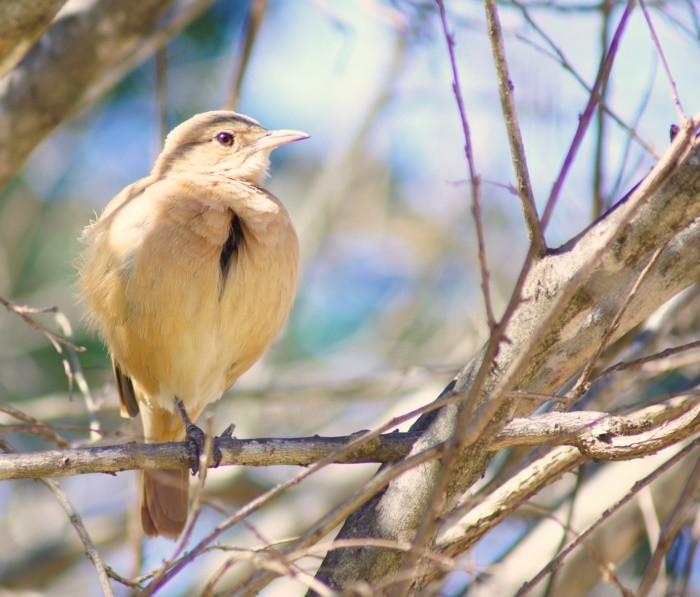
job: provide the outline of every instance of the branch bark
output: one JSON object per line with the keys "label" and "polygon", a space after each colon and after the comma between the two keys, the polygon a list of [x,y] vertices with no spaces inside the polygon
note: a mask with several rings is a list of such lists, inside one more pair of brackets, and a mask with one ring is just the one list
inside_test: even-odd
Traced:
{"label": "branch bark", "polygon": [[[553,394],[593,356],[606,332],[606,326],[618,312],[652,254],[660,247],[665,247],[655,267],[647,275],[623,316],[611,342],[626,333],[672,296],[700,278],[700,264],[696,258],[700,245],[700,225],[695,220],[700,212],[700,150],[693,125],[684,129],[683,138],[677,138],[656,167],[630,194],[582,234],[536,263],[523,286],[523,300],[508,323],[505,335],[510,341],[502,344],[490,371],[467,442],[448,488],[448,498],[461,494],[483,475],[492,455],[484,448],[514,414],[522,415],[532,411],[532,405],[502,397],[512,388]],[[337,538],[342,539],[376,538],[397,541],[412,537],[430,498],[431,489],[439,471],[439,463],[429,462],[391,482],[387,489],[347,519]],[[317,577],[332,588],[341,588],[354,582],[387,583],[401,567],[406,554],[373,547],[334,550],[327,555]],[[412,455],[451,438],[459,412],[459,405],[451,405],[435,413],[421,417],[411,430],[422,435],[412,448]],[[483,357],[482,350],[444,391],[467,395]]]}
{"label": "branch bark", "polygon": [[[700,402],[696,394],[688,394],[645,408],[626,416],[590,411],[566,413],[551,413],[512,420],[500,433],[489,447],[490,451],[528,445],[574,445],[583,457],[598,460],[617,460],[652,454],[666,446],[695,432],[700,426]],[[190,460],[186,442],[151,444],[131,442],[125,444],[62,449],[42,452],[0,454],[0,480],[69,476],[92,473],[115,473],[127,470],[189,468]],[[273,466],[277,465],[308,466],[339,451],[364,433],[360,432],[349,436],[333,437],[241,439],[220,437],[219,446],[222,452],[221,466]],[[334,461],[339,464],[378,463],[394,462],[407,456],[419,435],[395,432],[372,438]],[[12,431],[11,426],[4,426],[4,431]]]}

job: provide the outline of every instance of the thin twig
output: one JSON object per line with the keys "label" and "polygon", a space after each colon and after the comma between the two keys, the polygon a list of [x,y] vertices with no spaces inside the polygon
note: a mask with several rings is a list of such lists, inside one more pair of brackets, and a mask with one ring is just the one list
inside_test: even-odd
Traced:
{"label": "thin twig", "polygon": [[674,103],[678,111],[681,124],[685,124],[687,120],[687,116],[682,106],[675,81],[672,75],[671,71],[653,25],[645,0],[639,0],[645,19],[649,28],[652,40],[657,50],[660,59],[669,85],[671,89],[672,97]]}
{"label": "thin twig", "polygon": [[168,107],[167,80],[168,70],[167,43],[157,48],[155,55],[155,63],[156,77],[155,92],[156,104],[158,115],[158,138],[159,142],[158,147],[160,148],[164,142],[168,131]]}
{"label": "thin twig", "polygon": [[531,244],[535,244],[535,253],[541,257],[546,251],[546,242],[540,224],[527,165],[525,150],[517,115],[513,94],[513,85],[509,74],[500,21],[495,0],[486,0],[485,5],[487,28],[498,79],[499,95],[507,131],[515,176],[522,209]]}
{"label": "thin twig", "polygon": [[608,51],[602,62],[588,102],[579,120],[578,126],[558,176],[554,183],[541,219],[542,229],[546,228],[566,177],[577,153],[596,107],[600,100],[600,92],[603,84],[609,77],[614,59],[616,55],[623,32],[636,3],[635,0],[628,0],[620,21],[611,41]]}
{"label": "thin twig", "polygon": [[647,363],[664,359],[670,356],[695,349],[700,348],[700,340],[698,340],[678,346],[669,348],[653,354],[630,361],[621,361],[600,372],[591,379],[591,384],[595,383],[610,375],[624,370],[637,368],[642,366]]}
{"label": "thin twig", "polygon": [[481,285],[489,329],[493,332],[496,326],[490,293],[489,274],[487,262],[485,242],[481,212],[481,195],[480,191],[481,181],[476,171],[469,123],[462,95],[454,49],[455,44],[454,37],[449,31],[443,0],[436,0],[439,9],[443,31],[446,40],[453,78],[452,87],[459,113],[465,142],[464,146],[472,192],[472,212],[477,236],[478,250],[481,278]]}
{"label": "thin twig", "polygon": [[666,554],[684,522],[687,511],[695,502],[700,485],[700,458],[698,458],[688,478],[686,485],[678,499],[663,527],[659,541],[653,554],[647,565],[636,594],[637,597],[643,597],[649,594],[653,586],[659,570],[663,564]]}
{"label": "thin twig", "polygon": [[[102,592],[105,597],[115,597],[109,582],[109,577],[106,566],[84,525],[80,516],[73,507],[65,493],[57,482],[51,479],[42,478],[38,480],[46,486],[53,494],[68,516],[69,521],[76,531],[86,551],[86,555],[92,562],[95,568]],[[0,447],[3,451],[11,453],[15,451],[5,440],[0,439]]]}
{"label": "thin twig", "polygon": [[54,495],[68,516],[70,522],[76,531],[85,548],[87,557],[91,560],[95,568],[104,597],[113,597],[114,594],[110,585],[107,568],[91,538],[84,526],[81,518],[70,502],[58,483],[51,479],[43,478],[39,479]]}
{"label": "thin twig", "polygon": [[[36,308],[17,304],[0,296],[0,303],[8,310],[18,315],[31,327],[45,335],[50,340],[54,347],[62,345],[70,348],[78,352],[84,352],[86,348],[75,344],[70,340],[52,332],[29,316],[31,314],[58,313],[57,307],[41,308]],[[56,348],[60,355],[63,353]]]}
{"label": "thin twig", "polygon": [[[606,150],[606,123],[605,112],[603,107],[606,103],[608,86],[606,80],[601,87],[600,100],[596,113],[596,129],[595,152],[593,179],[593,219],[597,218],[602,215],[605,203],[603,196],[603,188],[605,180]],[[604,0],[601,5],[601,30],[600,37],[601,47],[600,56],[604,55],[608,45],[611,11],[614,5],[612,0]],[[550,579],[550,587],[553,586]]]}
{"label": "thin twig", "polygon": [[[0,403],[0,411],[16,419],[24,422],[30,425],[30,432],[38,435],[42,435],[50,441],[54,443],[60,448],[69,448],[69,443],[61,436],[55,432],[54,427],[46,424],[16,408],[6,404]],[[7,426],[2,425],[2,429],[6,430]]]}
{"label": "thin twig", "polygon": [[[593,93],[593,89],[587,84],[583,77],[575,68],[563,52],[529,14],[528,7],[517,0],[511,0],[512,4],[518,8],[527,22],[549,47],[552,53],[541,47],[525,37],[518,35],[516,37],[533,48],[537,51],[558,62],[564,69],[570,73],[579,84],[589,95]],[[652,145],[640,137],[635,126],[630,126],[609,106],[601,102],[602,109],[633,139],[648,152],[658,160],[661,156]]]}
{"label": "thin twig", "polygon": [[[72,369],[72,376],[83,396],[88,414],[90,425],[90,440],[94,442],[99,440],[102,436],[101,424],[98,415],[100,404],[94,400],[84,375],[81,364],[76,351],[70,346],[66,346],[70,356]],[[72,327],[67,317],[59,311],[55,315],[55,319],[57,324],[66,338],[72,340],[73,336]]]}
{"label": "thin twig", "polygon": [[[575,507],[577,502],[577,498],[583,482],[583,477],[586,470],[583,465],[578,467],[575,484],[570,494],[566,516],[566,520],[560,523],[563,531],[560,542],[555,552],[561,551],[566,545],[569,534],[576,536],[577,534],[572,527]],[[554,590],[557,574],[557,569],[549,576],[543,597],[554,597]],[[557,518],[550,515],[550,518],[559,522]]]}

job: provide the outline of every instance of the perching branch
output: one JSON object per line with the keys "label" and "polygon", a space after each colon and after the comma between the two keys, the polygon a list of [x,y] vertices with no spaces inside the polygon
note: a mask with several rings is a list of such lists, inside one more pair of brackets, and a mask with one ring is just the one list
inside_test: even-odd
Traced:
{"label": "perching branch", "polygon": [[[503,429],[489,448],[493,451],[520,446],[547,445],[569,445],[577,447],[587,458],[598,460],[616,460],[645,456],[656,452],[670,443],[689,436],[700,428],[700,398],[695,394],[687,394],[640,410],[625,416],[589,411],[565,413],[551,413],[513,420]],[[72,448],[21,454],[0,454],[0,480],[68,476],[92,473],[114,473],[127,470],[165,468],[190,468],[186,442],[152,444],[131,442],[126,444]],[[223,456],[221,465],[260,466],[286,465],[307,466],[331,455],[362,436],[362,432],[350,436],[330,437],[243,439],[220,438],[219,443]],[[360,444],[349,453],[334,461],[339,464],[384,463],[396,461],[406,456],[418,434],[394,432],[378,436]]]}

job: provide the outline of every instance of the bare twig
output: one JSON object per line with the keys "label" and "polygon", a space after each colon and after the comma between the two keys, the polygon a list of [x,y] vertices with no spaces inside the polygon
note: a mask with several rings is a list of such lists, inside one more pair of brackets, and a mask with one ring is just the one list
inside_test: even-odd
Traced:
{"label": "bare twig", "polygon": [[[54,430],[52,426],[45,424],[33,417],[7,404],[0,403],[0,411],[31,426],[30,432],[43,436],[61,448],[69,448],[68,442]],[[6,425],[1,428],[5,429]]]}
{"label": "bare twig", "polygon": [[41,478],[40,480],[54,495],[68,516],[70,522],[76,531],[86,550],[86,554],[95,567],[102,591],[105,597],[113,597],[113,593],[109,581],[109,577],[106,566],[91,538],[84,526],[81,518],[70,502],[58,483],[51,479]]}
{"label": "bare twig", "polygon": [[[607,98],[607,81],[603,81],[600,94],[600,102],[596,111],[596,129],[595,152],[593,179],[593,219],[601,216],[604,210],[603,186],[605,181],[606,149],[606,121],[604,108]],[[604,0],[601,5],[601,31],[600,35],[601,47],[600,56],[604,55],[608,45],[611,11],[614,5],[611,0]],[[549,586],[553,586],[551,579]]]}
{"label": "bare twig", "polygon": [[[91,560],[95,568],[102,592],[105,597],[113,597],[114,594],[110,585],[108,572],[105,564],[83,523],[81,518],[70,502],[67,496],[58,483],[52,479],[42,478],[38,480],[43,483],[53,494],[66,513],[71,524],[74,528],[85,548],[87,557]],[[0,449],[10,453],[14,452],[13,448],[4,440],[0,439]]]}
{"label": "bare twig", "polygon": [[558,176],[552,188],[544,211],[541,220],[542,227],[545,229],[549,221],[555,204],[565,179],[577,153],[594,112],[596,106],[599,102],[602,85],[609,77],[621,38],[628,20],[636,4],[635,0],[628,0],[620,21],[611,41],[610,46],[603,60],[586,107],[581,115],[577,129]]}
{"label": "bare twig", "polygon": [[164,142],[168,132],[168,66],[167,43],[162,46],[157,48],[155,54],[155,93],[156,105],[158,116],[158,126],[157,130],[158,136],[158,147],[160,148]]}
{"label": "bare twig", "polygon": [[[559,63],[562,67],[570,73],[583,89],[592,94],[593,90],[586,82],[583,77],[569,60],[564,53],[530,15],[528,8],[531,4],[525,5],[517,0],[511,0],[512,4],[518,8],[527,22],[549,47],[551,52],[541,47],[530,40],[521,36],[517,36],[520,40]],[[601,101],[601,108],[633,139],[648,152],[657,159],[661,157],[654,147],[640,136],[634,125],[630,126],[609,106]]]}
{"label": "bare twig", "polygon": [[700,487],[700,458],[698,458],[692,471],[689,476],[687,483],[669,517],[663,527],[659,541],[646,568],[636,594],[639,597],[643,597],[649,594],[665,557],[684,521],[688,508],[694,504]]}
{"label": "bare twig", "polygon": [[[90,440],[95,441],[100,439],[102,435],[101,425],[98,417],[98,413],[100,404],[94,400],[84,375],[81,364],[76,351],[71,346],[67,346],[71,361],[71,365],[72,377],[75,381],[84,399],[90,423]],[[65,337],[72,340],[73,336],[72,328],[68,319],[64,314],[59,311],[55,313],[55,320]]]}
{"label": "bare twig", "polygon": [[518,192],[531,244],[535,245],[535,255],[542,256],[546,250],[546,242],[540,225],[528,169],[525,150],[517,115],[513,94],[513,84],[510,78],[506,57],[500,21],[495,0],[486,0],[485,5],[487,28],[498,79],[499,95],[509,140],[511,155],[517,183]]}
{"label": "bare twig", "polygon": [[649,29],[652,40],[656,48],[671,90],[673,101],[678,111],[682,125],[687,121],[687,116],[682,106],[675,81],[672,74],[669,66],[653,25],[645,0],[639,0],[643,13]]}
{"label": "bare twig", "polygon": [[18,315],[31,327],[45,335],[60,354],[63,355],[62,351],[57,348],[62,345],[70,348],[78,352],[84,352],[85,348],[75,344],[69,339],[58,335],[52,332],[32,318],[30,314],[58,313],[58,307],[36,308],[17,304],[0,296],[0,303],[9,311]]}
{"label": "bare twig", "polygon": [[487,262],[485,242],[481,213],[480,189],[481,181],[476,171],[471,138],[470,128],[462,95],[454,49],[455,44],[454,37],[449,31],[443,0],[436,0],[439,9],[443,31],[446,40],[453,77],[452,89],[455,96],[462,127],[465,142],[464,146],[472,192],[472,212],[476,228],[481,279],[481,285],[489,329],[493,332],[496,325],[490,293],[489,274]]}
{"label": "bare twig", "polygon": [[621,361],[602,371],[595,376],[590,383],[595,383],[610,375],[624,370],[638,368],[649,362],[658,361],[682,352],[689,351],[700,348],[700,340],[678,346],[666,349],[657,353],[629,361]]}

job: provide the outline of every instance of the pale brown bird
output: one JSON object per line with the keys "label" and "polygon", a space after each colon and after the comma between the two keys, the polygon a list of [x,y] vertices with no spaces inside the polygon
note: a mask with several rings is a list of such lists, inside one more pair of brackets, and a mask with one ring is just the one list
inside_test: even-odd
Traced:
{"label": "pale brown bird", "polygon": [[[268,131],[253,119],[227,110],[199,114],[175,128],[169,135],[150,175],[124,189],[108,204],[99,219],[86,228],[82,237],[88,246],[83,253],[79,277],[80,292],[91,324],[97,329],[110,350],[123,416],[141,416],[147,442],[183,441],[186,428],[177,405],[179,401],[194,422],[206,406],[213,402],[262,356],[280,330],[293,303],[298,281],[298,240],[287,210],[277,198],[261,186],[269,165],[269,153],[276,147],[309,137],[305,133],[288,130]],[[141,516],[145,535],[176,538],[184,528],[188,513],[188,470],[156,470],[143,473]]]}

